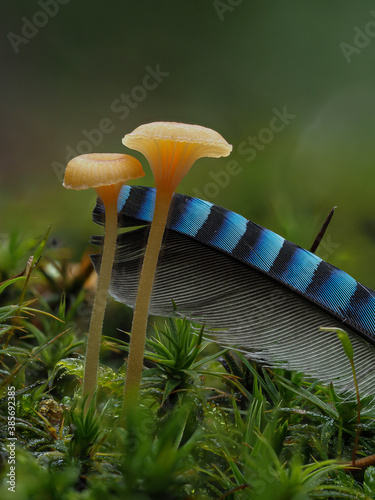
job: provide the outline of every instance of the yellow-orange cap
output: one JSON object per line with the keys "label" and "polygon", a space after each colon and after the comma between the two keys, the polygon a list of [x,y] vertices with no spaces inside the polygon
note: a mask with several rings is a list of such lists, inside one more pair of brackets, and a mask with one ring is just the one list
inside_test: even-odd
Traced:
{"label": "yellow-orange cap", "polygon": [[70,160],[66,168],[63,184],[64,188],[79,190],[91,188],[96,188],[125,182],[131,179],[141,178],[145,175],[140,162],[135,158],[129,155],[113,153],[93,153],[78,156]]}
{"label": "yellow-orange cap", "polygon": [[123,144],[130,148],[141,152],[147,159],[153,172],[157,188],[167,188],[175,190],[182,179],[197,159],[203,157],[220,157],[229,155],[232,148],[219,133],[211,129],[197,125],[172,122],[155,122],[142,125],[123,138]]}

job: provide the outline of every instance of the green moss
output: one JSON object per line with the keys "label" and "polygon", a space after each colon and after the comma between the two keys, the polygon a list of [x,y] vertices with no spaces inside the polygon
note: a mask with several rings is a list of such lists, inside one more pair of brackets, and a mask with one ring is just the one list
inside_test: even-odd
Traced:
{"label": "green moss", "polygon": [[[101,364],[97,393],[97,405],[84,414],[81,394],[83,341],[88,318],[81,311],[88,309],[91,296],[83,287],[84,279],[76,277],[71,287],[61,256],[46,247],[24,290],[25,276],[3,283],[0,290],[1,348],[0,353],[0,497],[6,499],[114,499],[194,499],[217,498],[239,499],[374,498],[372,467],[359,474],[344,472],[341,464],[350,462],[357,433],[357,400],[295,373],[267,369],[245,359],[242,355],[222,349],[204,337],[204,331],[184,320],[168,320],[156,327],[147,340],[139,409],[130,416],[125,429],[119,426],[125,366],[115,370],[120,356],[128,350],[127,342],[107,336],[103,344],[106,354],[106,365]],[[368,398],[361,401],[357,458],[372,454],[375,447],[375,411],[373,399]],[[10,258],[6,263],[26,260],[33,242],[22,242],[23,256],[16,245],[9,245]],[[16,441],[10,440],[10,395],[14,388]],[[8,489],[13,455],[16,469],[16,494]],[[1,268],[2,275],[12,276],[13,269]]]}

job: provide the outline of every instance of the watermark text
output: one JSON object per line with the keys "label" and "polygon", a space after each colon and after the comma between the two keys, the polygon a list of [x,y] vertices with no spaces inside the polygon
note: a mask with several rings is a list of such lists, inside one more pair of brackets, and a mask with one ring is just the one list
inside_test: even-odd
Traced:
{"label": "watermark text", "polygon": [[[245,156],[246,162],[251,162],[255,160],[258,154],[265,150],[266,146],[271,143],[276,135],[284,130],[297,115],[289,113],[286,106],[283,106],[282,111],[276,108],[272,109],[273,115],[270,120],[268,126],[260,129],[256,135],[250,135],[238,145],[237,150],[240,156]],[[229,160],[224,170],[218,172],[212,171],[208,174],[211,180],[207,182],[201,190],[197,188],[193,188],[193,194],[199,198],[213,199],[217,197],[221,191],[229,185],[231,178],[239,175],[244,169],[237,160]]]}
{"label": "watermark text", "polygon": [[27,45],[38,33],[40,29],[44,27],[49,23],[50,19],[55,17],[58,13],[61,5],[67,5],[71,0],[39,0],[38,4],[41,10],[36,11],[30,19],[25,16],[21,18],[22,25],[20,30],[21,34],[10,32],[6,35],[15,53],[18,54],[23,46]]}
{"label": "watermark text", "polygon": [[6,447],[8,454],[8,460],[9,472],[6,474],[7,478],[8,491],[15,493],[16,491],[16,443],[17,439],[16,434],[16,429],[15,425],[16,421],[16,409],[15,388],[9,385],[8,390],[7,398],[8,402],[8,414],[7,418],[8,422],[7,429],[8,427],[8,443]]}
{"label": "watermark text", "polygon": [[354,26],[354,35],[352,43],[350,43],[343,41],[339,44],[339,46],[348,64],[352,63],[352,58],[353,54],[360,54],[364,48],[365,48],[371,43],[371,39],[375,37],[375,10],[371,10],[370,14],[374,19],[369,20],[362,28],[358,26]]}
{"label": "watermark text", "polygon": [[[110,107],[110,111],[115,115],[117,119],[123,121],[130,115],[131,111],[137,108],[140,103],[146,99],[150,91],[154,90],[168,77],[170,73],[162,70],[159,63],[154,67],[146,66],[144,75],[141,84],[134,86],[129,93],[122,93],[111,102]],[[98,123],[96,127],[89,130],[85,128],[82,131],[83,138],[74,146],[68,145],[64,148],[66,153],[65,164],[54,160],[51,165],[59,181],[63,181],[66,164],[74,157],[79,155],[92,153],[102,142],[105,136],[116,131],[115,119],[108,117],[103,117]]]}

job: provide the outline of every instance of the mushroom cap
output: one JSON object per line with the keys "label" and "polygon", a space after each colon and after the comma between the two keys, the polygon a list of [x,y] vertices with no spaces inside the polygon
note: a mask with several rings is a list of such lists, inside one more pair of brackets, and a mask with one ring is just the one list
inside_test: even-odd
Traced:
{"label": "mushroom cap", "polygon": [[172,122],[154,122],[140,126],[123,138],[123,145],[141,152],[147,159],[153,172],[156,188],[170,192],[174,192],[179,184],[196,160],[202,157],[212,157],[216,158],[229,155],[232,148],[218,132],[201,126]]}
{"label": "mushroom cap", "polygon": [[232,146],[217,132],[211,129],[202,126],[173,122],[152,122],[138,127],[132,132],[123,138],[123,144],[130,148],[143,152],[143,143],[148,140],[161,141],[169,141],[183,143],[194,144],[201,146],[201,156],[212,157],[216,158],[229,155],[232,150]]}
{"label": "mushroom cap", "polygon": [[129,155],[113,153],[94,153],[90,154],[84,154],[76,157],[69,161],[66,168],[63,184],[64,188],[79,190],[91,188],[96,188],[125,182],[131,179],[141,178],[145,175],[140,162],[135,158]]}

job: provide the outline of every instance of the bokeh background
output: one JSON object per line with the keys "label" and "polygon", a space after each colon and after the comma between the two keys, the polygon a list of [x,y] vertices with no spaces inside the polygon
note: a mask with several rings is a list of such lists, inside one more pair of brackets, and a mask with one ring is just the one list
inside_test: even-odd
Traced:
{"label": "bokeh background", "polygon": [[[375,288],[374,252],[375,248],[374,167],[375,91],[375,7],[372,1],[344,2],[338,0],[292,1],[207,0],[140,1],[16,0],[1,5],[1,36],[0,234],[19,233],[22,238],[42,236],[51,223],[53,239],[72,249],[73,257],[78,259],[87,246],[91,234],[100,231],[90,220],[95,200],[94,191],[76,192],[61,187],[64,164],[74,152],[126,152],[120,138],[140,124],[158,120],[167,120],[201,124],[218,130],[234,147],[230,159],[200,159],[180,186],[180,192],[197,195],[238,212],[309,249],[326,215],[335,204],[338,208],[319,253],[322,257],[345,270],[370,287]],[[272,135],[267,131],[276,111],[289,113],[283,128]],[[152,89],[142,89],[145,74],[158,72]],[[152,185],[153,181],[148,164],[136,153],[147,173],[141,184]],[[250,150],[249,136],[257,141],[259,149]],[[237,162],[235,172],[228,173],[228,161]],[[105,128],[101,135],[95,132],[99,127]],[[120,101],[130,96],[129,104]]]}

